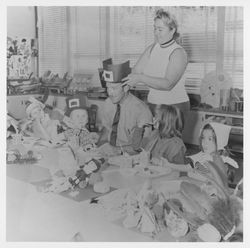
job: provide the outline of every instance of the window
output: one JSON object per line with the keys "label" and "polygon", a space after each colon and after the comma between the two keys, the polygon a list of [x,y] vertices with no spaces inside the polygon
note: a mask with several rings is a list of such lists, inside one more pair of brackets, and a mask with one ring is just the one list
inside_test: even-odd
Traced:
{"label": "window", "polygon": [[103,58],[104,60],[105,36],[105,13],[105,7],[74,7],[59,6],[55,7],[38,7],[39,50],[39,75],[42,75],[45,71],[50,70],[61,77],[66,72],[72,75],[80,73],[90,73],[97,72],[97,69],[100,65]]}
{"label": "window", "polygon": [[153,40],[153,17],[151,8],[141,6],[135,7],[111,7],[111,16],[110,14],[111,22],[110,21],[111,29],[111,42],[110,46],[111,54],[114,59],[114,62],[123,62],[130,59],[130,65],[134,66],[137,60],[141,54],[148,45],[152,44]]}
{"label": "window", "polygon": [[41,75],[46,71],[51,70],[52,72],[61,76],[67,71],[64,69],[68,67],[68,59],[67,61],[68,53],[68,48],[67,46],[68,42],[67,15],[67,11],[66,7],[38,7],[38,30],[39,52],[39,75]]}
{"label": "window", "polygon": [[238,88],[243,89],[243,7],[226,7],[225,14],[225,22],[224,45],[224,70],[231,76],[233,83],[234,87]]}
{"label": "window", "polygon": [[[72,74],[87,71],[97,72],[97,68],[101,66],[102,60],[111,56],[116,64],[130,59],[130,65],[133,66],[146,47],[152,43],[154,39],[153,34],[153,20],[155,12],[158,7],[142,6],[110,7],[108,6],[100,7],[38,7],[39,11],[39,48],[40,52],[39,61],[40,76],[44,71],[49,69],[63,75],[67,71]],[[186,88],[189,93],[199,94],[200,84],[205,75],[209,72],[215,71],[218,66],[218,58],[216,50],[220,41],[219,37],[224,37],[224,50],[221,58],[223,69],[226,72],[232,77],[234,87],[243,88],[243,7],[178,6],[176,7],[163,7],[174,14],[178,20],[181,37],[179,41],[186,51],[188,55],[189,61],[185,74],[186,78]],[[219,8],[225,8],[225,17],[222,21],[218,21],[218,12]],[[218,25],[225,26],[223,33],[218,32]]]}
{"label": "window", "polygon": [[71,67],[70,71],[74,74],[76,74],[88,71],[89,72],[97,72],[97,69],[100,65],[105,52],[105,18],[106,13],[105,7],[69,7],[69,14],[70,24],[69,28],[70,32],[70,42],[69,46],[71,50],[70,54],[71,60]]}
{"label": "window", "polygon": [[186,79],[185,85],[188,93],[199,94],[200,90],[199,87],[204,76],[209,72],[215,70],[216,66],[216,50],[217,28],[217,9],[213,7],[185,7],[181,8],[173,8],[169,10],[174,13],[179,21],[181,37],[180,43],[188,54],[188,58],[189,62],[185,73]]}

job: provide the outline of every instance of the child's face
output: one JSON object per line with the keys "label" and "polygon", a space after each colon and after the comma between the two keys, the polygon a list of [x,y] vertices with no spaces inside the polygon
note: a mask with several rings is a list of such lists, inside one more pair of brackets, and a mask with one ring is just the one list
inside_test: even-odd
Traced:
{"label": "child's face", "polygon": [[86,110],[82,109],[78,109],[73,111],[72,112],[70,116],[70,117],[76,128],[85,128],[85,127],[88,122],[88,114]]}
{"label": "child's face", "polygon": [[42,119],[44,117],[44,113],[43,109],[42,109],[38,106],[36,107],[31,111],[30,115],[32,119]]}
{"label": "child's face", "polygon": [[203,151],[204,152],[208,154],[210,154],[216,151],[216,145],[213,131],[209,129],[204,129],[206,130],[203,130],[201,138],[201,143]]}

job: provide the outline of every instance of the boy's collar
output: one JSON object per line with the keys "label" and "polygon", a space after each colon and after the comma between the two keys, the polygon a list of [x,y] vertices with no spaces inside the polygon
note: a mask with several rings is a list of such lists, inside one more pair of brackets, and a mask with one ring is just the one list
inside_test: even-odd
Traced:
{"label": "boy's collar", "polygon": [[123,97],[118,104],[123,105],[124,105],[129,95],[129,92],[125,92],[125,93]]}

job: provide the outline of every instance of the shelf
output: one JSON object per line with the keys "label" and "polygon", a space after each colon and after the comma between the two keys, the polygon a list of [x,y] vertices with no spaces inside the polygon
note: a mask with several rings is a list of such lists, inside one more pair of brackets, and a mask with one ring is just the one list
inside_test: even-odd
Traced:
{"label": "shelf", "polygon": [[19,78],[15,79],[7,79],[7,81],[28,81],[31,79],[29,78]]}
{"label": "shelf", "polygon": [[229,117],[232,116],[237,116],[239,118],[243,118],[243,112],[239,112],[227,111],[223,111],[220,109],[212,109],[196,108],[192,108],[191,111],[197,111],[201,112],[210,113],[214,115],[215,114],[221,116]]}

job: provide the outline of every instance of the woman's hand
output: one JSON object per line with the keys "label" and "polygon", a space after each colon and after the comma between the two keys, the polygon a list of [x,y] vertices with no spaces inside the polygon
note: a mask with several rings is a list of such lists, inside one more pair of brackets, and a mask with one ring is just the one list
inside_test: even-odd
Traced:
{"label": "woman's hand", "polygon": [[123,86],[127,85],[131,87],[132,88],[139,84],[140,82],[140,84],[144,84],[141,79],[142,78],[142,74],[136,73],[132,73],[130,74],[125,78],[122,79],[123,82],[125,82],[121,85]]}

